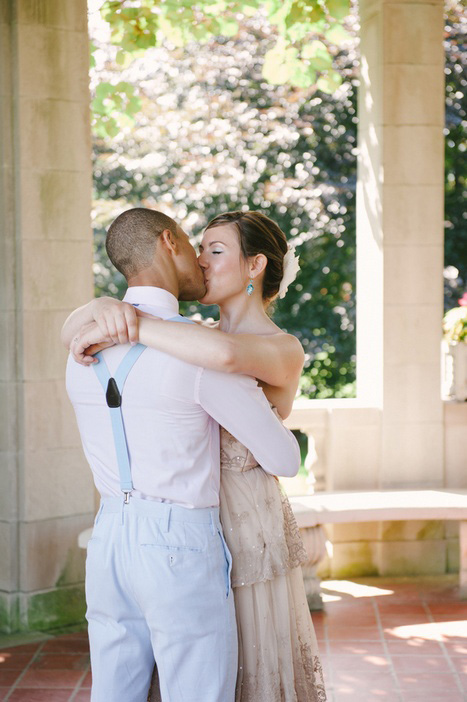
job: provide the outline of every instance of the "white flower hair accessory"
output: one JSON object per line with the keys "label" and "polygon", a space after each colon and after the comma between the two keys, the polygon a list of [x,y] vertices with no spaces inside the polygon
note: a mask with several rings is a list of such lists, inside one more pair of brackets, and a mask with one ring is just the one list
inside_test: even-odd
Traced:
{"label": "white flower hair accessory", "polygon": [[288,244],[288,250],[284,257],[283,264],[283,277],[281,281],[278,296],[281,300],[285,295],[289,286],[295,279],[300,269],[299,260],[299,256],[295,256],[295,246],[291,244]]}

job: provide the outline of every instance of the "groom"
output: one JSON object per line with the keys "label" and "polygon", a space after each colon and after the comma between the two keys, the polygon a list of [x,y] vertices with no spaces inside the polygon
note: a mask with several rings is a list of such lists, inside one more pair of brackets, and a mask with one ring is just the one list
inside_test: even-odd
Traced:
{"label": "groom", "polygon": [[[86,569],[86,593],[93,680],[91,702],[146,702],[153,667],[156,660],[163,702],[233,702],[237,669],[237,643],[233,597],[230,582],[231,558],[223,536],[218,511],[220,471],[219,423],[247,447],[266,470],[280,475],[284,466],[299,465],[298,446],[292,434],[276,418],[254,379],[199,368],[142,345],[121,344],[101,352],[99,363],[89,368],[78,364],[70,357],[67,368],[67,389],[76,414],[83,446],[102,500],[88,550]],[[156,211],[138,208],[123,212],[109,227],[106,244],[110,259],[128,280],[126,301],[157,317],[188,322],[178,315],[178,300],[199,299],[205,292],[204,277],[186,233],[171,219]]]}

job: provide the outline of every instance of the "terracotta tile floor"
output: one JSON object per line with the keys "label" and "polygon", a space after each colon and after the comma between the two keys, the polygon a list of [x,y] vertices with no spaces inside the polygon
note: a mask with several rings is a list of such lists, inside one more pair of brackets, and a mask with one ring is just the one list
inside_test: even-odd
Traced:
{"label": "terracotta tile floor", "polygon": [[[467,602],[460,602],[456,578],[448,576],[437,578],[371,578],[352,581],[325,581],[322,585],[326,608],[324,613],[314,613],[313,618],[320,646],[329,702],[459,702],[467,700]],[[11,645],[12,640],[0,640],[0,699],[12,702],[89,702],[91,680],[86,632],[51,637],[22,645]]]}

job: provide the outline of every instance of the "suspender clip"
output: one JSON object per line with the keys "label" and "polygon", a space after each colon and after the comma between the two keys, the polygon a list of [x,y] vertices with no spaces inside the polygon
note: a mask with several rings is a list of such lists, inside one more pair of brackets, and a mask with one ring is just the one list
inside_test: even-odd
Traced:
{"label": "suspender clip", "polygon": [[123,491],[124,493],[124,504],[129,504],[130,500],[131,491]]}
{"label": "suspender clip", "polygon": [[121,395],[118,388],[115,378],[111,377],[108,382],[106,393],[106,401],[109,408],[117,408],[121,406]]}

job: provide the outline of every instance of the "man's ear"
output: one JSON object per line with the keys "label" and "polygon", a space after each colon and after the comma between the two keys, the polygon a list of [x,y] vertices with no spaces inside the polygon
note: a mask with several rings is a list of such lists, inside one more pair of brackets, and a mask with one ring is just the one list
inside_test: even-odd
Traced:
{"label": "man's ear", "polygon": [[253,257],[250,257],[249,262],[249,268],[250,278],[254,279],[262,273],[265,269],[267,265],[267,257],[263,254],[259,254]]}
{"label": "man's ear", "polygon": [[160,242],[170,251],[175,255],[178,251],[178,244],[177,239],[173,232],[168,229],[164,229],[159,237]]}

